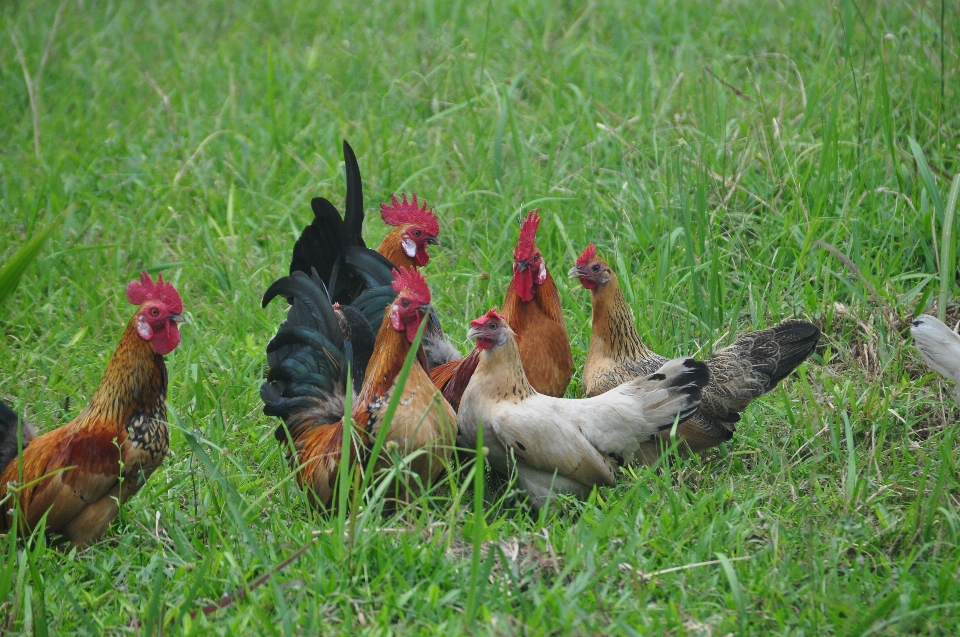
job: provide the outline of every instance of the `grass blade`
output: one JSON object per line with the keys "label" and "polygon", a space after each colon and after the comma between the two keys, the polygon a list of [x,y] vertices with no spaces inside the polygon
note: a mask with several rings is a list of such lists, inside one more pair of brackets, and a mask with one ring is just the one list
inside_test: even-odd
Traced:
{"label": "grass blade", "polygon": [[940,264],[940,292],[938,304],[938,318],[945,322],[947,305],[952,296],[953,281],[956,275],[955,252],[956,247],[953,238],[953,226],[960,188],[960,174],[956,174],[953,180],[944,212],[941,235]]}
{"label": "grass blade", "polygon": [[71,205],[61,213],[52,221],[40,230],[16,251],[13,256],[0,267],[0,307],[12,295],[25,271],[36,258],[47,239],[56,229],[60,227],[63,220],[68,214],[74,210],[75,206]]}

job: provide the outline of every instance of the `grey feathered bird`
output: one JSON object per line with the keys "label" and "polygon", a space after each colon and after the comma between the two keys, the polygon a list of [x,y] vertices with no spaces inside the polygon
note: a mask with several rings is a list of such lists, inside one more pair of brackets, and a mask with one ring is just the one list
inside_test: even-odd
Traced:
{"label": "grey feathered bird", "polygon": [[[704,388],[699,409],[693,417],[679,424],[676,436],[685,444],[680,450],[698,452],[718,445],[732,437],[741,413],[752,400],[772,390],[813,352],[822,332],[815,325],[806,321],[786,320],[768,329],[744,334],[728,347],[715,353],[706,363],[710,373],[710,383]],[[584,369],[584,386],[587,396],[597,396],[627,381],[653,372],[669,360],[647,348],[640,338],[616,276],[608,264],[597,257],[595,247],[591,243],[568,274],[592,292],[592,334]],[[670,431],[664,431],[660,438],[643,444],[637,457],[649,464],[656,460],[664,443],[669,443]]]}
{"label": "grey feathered bird", "polygon": [[928,366],[954,382],[957,402],[960,403],[960,335],[938,319],[930,315],[922,314],[912,322],[911,331],[915,345]]}

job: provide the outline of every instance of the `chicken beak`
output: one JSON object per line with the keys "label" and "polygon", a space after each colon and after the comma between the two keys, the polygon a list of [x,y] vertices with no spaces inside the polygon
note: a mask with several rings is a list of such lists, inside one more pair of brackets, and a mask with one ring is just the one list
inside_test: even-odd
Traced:
{"label": "chicken beak", "polygon": [[575,266],[568,271],[568,277],[573,278],[580,279],[585,277],[586,275],[579,266]]}
{"label": "chicken beak", "polygon": [[518,272],[524,272],[529,267],[526,261],[517,261],[515,265],[516,268]]}
{"label": "chicken beak", "polygon": [[170,320],[174,321],[176,323],[185,323],[186,321],[185,317],[181,314],[173,314],[170,316]]}
{"label": "chicken beak", "polygon": [[483,336],[483,329],[475,327],[471,327],[467,334],[468,338],[472,340],[477,340]]}
{"label": "chicken beak", "polygon": [[435,236],[428,236],[426,239],[426,243],[429,244],[439,246],[441,245],[439,238]]}
{"label": "chicken beak", "polygon": [[420,305],[416,311],[422,315],[427,315],[432,309],[432,305],[428,303]]}

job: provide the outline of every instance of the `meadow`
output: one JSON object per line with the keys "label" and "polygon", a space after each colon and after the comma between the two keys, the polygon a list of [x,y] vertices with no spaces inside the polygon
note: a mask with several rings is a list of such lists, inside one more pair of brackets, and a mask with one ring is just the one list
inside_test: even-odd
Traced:
{"label": "meadow", "polygon": [[[172,453],[97,544],[85,550],[0,536],[0,634],[210,635],[410,634],[947,635],[960,633],[960,484],[956,403],[952,385],[926,368],[910,342],[909,319],[926,310],[959,321],[956,236],[946,233],[952,177],[960,171],[960,13],[953,3],[886,1],[787,2],[624,0],[604,2],[309,2],[305,0],[121,2],[12,0],[0,7],[0,263],[51,223],[49,239],[0,310],[0,395],[44,432],[73,418],[89,399],[132,311],[122,289],[139,271],[161,272],[179,288],[189,320],[180,347],[169,356]],[[267,344],[286,311],[280,302],[261,310],[261,294],[287,270],[293,242],[311,217],[310,198],[325,195],[342,210],[345,188],[340,144],[346,138],[356,150],[364,181],[367,244],[375,246],[387,230],[375,210],[395,192],[417,192],[440,218],[442,244],[424,270],[446,331],[466,350],[467,322],[502,301],[521,215],[538,206],[543,220],[537,241],[557,281],[578,368],[590,338],[590,296],[563,275],[590,240],[614,263],[645,342],[662,354],[707,356],[742,332],[795,316],[816,322],[824,334],[815,355],[777,389],[748,408],[732,442],[698,457],[669,459],[657,469],[626,468],[620,486],[532,514],[510,484],[485,483],[482,469],[468,461],[434,492],[387,516],[377,497],[331,518],[312,513],[292,476],[259,397]],[[576,372],[567,396],[583,395]]]}

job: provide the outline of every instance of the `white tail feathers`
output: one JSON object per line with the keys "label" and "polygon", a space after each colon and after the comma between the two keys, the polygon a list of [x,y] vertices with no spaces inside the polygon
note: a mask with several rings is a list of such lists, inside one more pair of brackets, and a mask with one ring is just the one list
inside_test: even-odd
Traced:
{"label": "white tail feathers", "polygon": [[956,399],[960,404],[960,335],[935,317],[924,314],[917,317],[912,323],[911,332],[916,346],[922,357],[929,367],[956,383]]}

